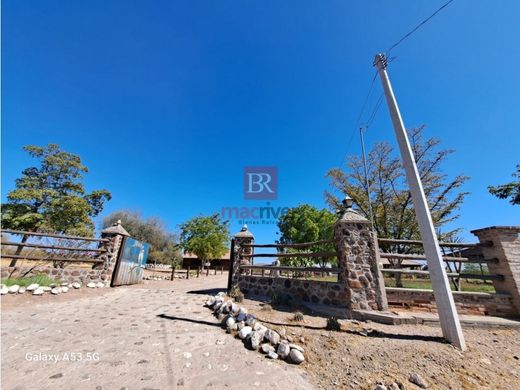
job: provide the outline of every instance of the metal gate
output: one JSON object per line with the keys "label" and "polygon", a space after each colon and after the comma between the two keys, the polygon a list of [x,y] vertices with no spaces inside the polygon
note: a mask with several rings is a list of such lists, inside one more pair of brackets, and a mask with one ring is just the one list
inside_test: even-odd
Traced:
{"label": "metal gate", "polygon": [[124,237],[122,245],[112,277],[111,282],[111,287],[125,285],[136,284],[142,282],[145,265],[147,261],[149,250],[149,244],[138,241],[130,237]]}

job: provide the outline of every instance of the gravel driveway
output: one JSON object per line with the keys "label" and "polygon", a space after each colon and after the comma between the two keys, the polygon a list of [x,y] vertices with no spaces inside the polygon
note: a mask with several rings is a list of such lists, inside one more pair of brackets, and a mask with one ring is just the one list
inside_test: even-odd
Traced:
{"label": "gravel driveway", "polygon": [[267,360],[260,353],[246,350],[240,341],[225,333],[209,310],[202,306],[207,295],[200,291],[224,288],[227,280],[226,274],[187,280],[165,281],[151,281],[141,285],[99,290],[95,293],[72,291],[60,297],[2,297],[1,329],[2,341],[1,389],[7,389],[193,389],[210,388],[214,389],[255,388],[287,388],[308,389],[313,388],[303,370],[284,362]]}

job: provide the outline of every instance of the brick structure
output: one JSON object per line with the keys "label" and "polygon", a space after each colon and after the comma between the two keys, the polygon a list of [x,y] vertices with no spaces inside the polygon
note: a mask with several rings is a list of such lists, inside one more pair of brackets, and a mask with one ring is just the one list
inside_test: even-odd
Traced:
{"label": "brick structure", "polygon": [[348,309],[379,310],[387,309],[387,303],[383,277],[378,264],[379,257],[376,233],[372,231],[370,222],[353,209],[351,200],[348,198],[344,200],[345,210],[335,225],[335,240],[338,257],[338,265],[341,271],[339,275],[340,280],[347,285]]}
{"label": "brick structure", "polygon": [[499,274],[504,276],[504,280],[493,280],[493,282],[496,292],[500,294],[507,294],[511,296],[511,300],[516,310],[516,315],[520,315],[520,239],[519,235],[520,231],[520,226],[495,226],[474,230],[470,232],[477,236],[480,242],[483,243],[482,251],[485,258],[490,259],[494,258],[498,261],[488,263],[488,267],[491,274]]}

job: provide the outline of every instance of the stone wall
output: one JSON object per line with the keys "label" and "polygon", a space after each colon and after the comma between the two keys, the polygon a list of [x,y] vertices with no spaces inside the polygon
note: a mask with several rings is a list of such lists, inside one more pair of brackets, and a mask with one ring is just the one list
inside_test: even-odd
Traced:
{"label": "stone wall", "polygon": [[282,299],[294,302],[307,302],[321,304],[333,305],[347,308],[349,300],[349,290],[344,283],[338,282],[328,282],[277,277],[276,278],[241,275],[237,285],[245,295],[262,296],[270,298],[275,294]]}
{"label": "stone wall", "polygon": [[78,282],[85,284],[92,281],[95,282],[106,282],[110,280],[111,275],[107,270],[103,269],[82,268],[78,267],[55,268],[51,266],[40,266],[36,267],[10,267],[2,268],[1,277],[6,278],[10,275],[25,275],[26,277],[30,277],[40,275],[46,275],[50,278],[59,281],[72,283],[73,282]]}
{"label": "stone wall", "polygon": [[[459,314],[486,315],[509,317],[516,317],[516,311],[509,294],[482,293],[474,292],[453,292],[454,301]],[[390,306],[410,307],[416,310],[421,310],[431,312],[436,312],[436,305],[433,291],[429,290],[398,288],[386,288],[386,295]]]}

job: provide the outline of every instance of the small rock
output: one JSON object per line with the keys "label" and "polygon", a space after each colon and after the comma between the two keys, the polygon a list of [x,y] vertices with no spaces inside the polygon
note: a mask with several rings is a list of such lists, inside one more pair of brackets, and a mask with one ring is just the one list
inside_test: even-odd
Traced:
{"label": "small rock", "polygon": [[184,358],[189,359],[193,356],[192,355],[190,352],[184,352],[183,355]]}
{"label": "small rock", "polygon": [[416,373],[412,373],[409,378],[409,381],[424,389],[428,387],[427,383],[425,381],[420,375]]}
{"label": "small rock", "polygon": [[248,314],[247,313],[245,322],[247,326],[252,327],[254,326],[256,321],[256,317],[252,314]]}
{"label": "small rock", "polygon": [[18,291],[19,294],[24,294],[26,291],[26,287],[20,287]]}
{"label": "small rock", "polygon": [[68,286],[62,286],[61,288],[61,292],[64,293],[68,292],[69,288]]}
{"label": "small rock", "polygon": [[252,332],[252,328],[249,326],[245,326],[239,330],[238,335],[240,339],[244,339]]}
{"label": "small rock", "polygon": [[291,362],[296,364],[300,364],[301,363],[305,360],[304,356],[302,352],[296,349],[291,349],[290,352],[289,357]]}
{"label": "small rock", "polygon": [[72,286],[74,289],[79,289],[81,286],[82,285],[78,282],[74,282],[73,281]]}
{"label": "small rock", "polygon": [[61,292],[61,287],[54,287],[53,289],[52,287],[51,294],[56,295],[60,294]]}
{"label": "small rock", "polygon": [[96,287],[96,283],[92,282],[88,282],[86,286],[89,288],[94,288]]}
{"label": "small rock", "polygon": [[270,351],[267,355],[267,357],[271,359],[275,359],[275,361],[279,357],[277,353],[273,351]]}
{"label": "small rock", "polygon": [[205,304],[206,306],[211,307],[215,302],[215,298],[211,297],[205,302]]}
{"label": "small rock", "polygon": [[20,287],[20,286],[16,284],[14,285],[13,285],[8,288],[8,292],[12,294],[18,293],[18,291]]}
{"label": "small rock", "polygon": [[271,345],[267,343],[265,343],[261,345],[260,349],[262,353],[267,354],[270,352],[275,352],[275,348]]}
{"label": "small rock", "polygon": [[276,345],[280,342],[280,336],[276,331],[269,329],[268,329],[265,334],[265,337],[271,344]]}
{"label": "small rock", "polygon": [[295,344],[289,344],[289,346],[291,349],[295,349],[300,351],[300,352],[304,353],[304,349],[301,347]]}
{"label": "small rock", "polygon": [[25,289],[28,291],[32,291],[36,290],[39,286],[39,284],[35,283],[31,284]]}
{"label": "small rock", "polygon": [[51,291],[53,287],[47,286],[43,286],[40,288],[42,288],[44,292],[49,292]]}
{"label": "small rock", "polygon": [[5,295],[8,294],[9,290],[5,285],[2,285],[0,289],[0,293],[1,295]]}
{"label": "small rock", "polygon": [[104,283],[102,282],[97,282],[96,285],[97,288],[102,288],[104,287]]}
{"label": "small rock", "polygon": [[67,286],[68,288],[69,283],[68,282],[65,282],[61,283],[62,288],[63,286]]}
{"label": "small rock", "polygon": [[375,390],[387,390],[387,387],[385,385],[381,384],[377,384],[375,388]]}
{"label": "small rock", "polygon": [[290,349],[289,344],[285,342],[281,342],[278,347],[277,352],[277,353],[281,359],[284,359],[288,357],[291,350]]}
{"label": "small rock", "polygon": [[250,335],[251,348],[255,350],[257,350],[259,347],[261,342],[262,342],[264,335],[264,333],[260,331],[252,331]]}
{"label": "small rock", "polygon": [[237,322],[244,322],[246,318],[246,314],[241,312],[240,311],[236,318]]}
{"label": "small rock", "polygon": [[241,321],[237,323],[237,329],[240,330],[244,327],[245,327],[245,325],[244,321]]}
{"label": "small rock", "polygon": [[237,315],[239,312],[240,308],[237,304],[233,302],[231,306],[231,312],[233,315]]}
{"label": "small rock", "polygon": [[43,295],[44,293],[44,289],[42,287],[38,287],[37,289],[33,291],[32,295]]}
{"label": "small rock", "polygon": [[235,319],[232,317],[228,317],[226,321],[226,323],[225,323],[227,328],[232,328],[236,323]]}

